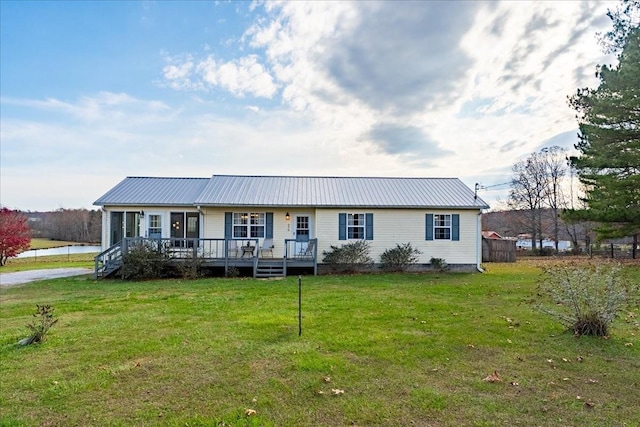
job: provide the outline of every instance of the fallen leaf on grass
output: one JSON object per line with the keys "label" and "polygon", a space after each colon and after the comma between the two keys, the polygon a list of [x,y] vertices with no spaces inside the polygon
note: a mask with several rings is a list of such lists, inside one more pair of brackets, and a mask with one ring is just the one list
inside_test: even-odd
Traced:
{"label": "fallen leaf on grass", "polygon": [[566,358],[562,358],[562,361],[564,362],[568,362],[570,361]]}
{"label": "fallen leaf on grass", "polygon": [[323,379],[324,382],[327,383],[331,382],[331,378],[328,376],[324,376]]}
{"label": "fallen leaf on grass", "polygon": [[495,383],[493,382],[498,382],[502,381],[498,375],[497,371],[494,371],[493,373],[487,376],[483,379],[483,381],[488,382]]}
{"label": "fallen leaf on grass", "polygon": [[584,358],[581,356],[577,356],[576,359],[576,361],[581,362],[583,362]]}
{"label": "fallen leaf on grass", "polygon": [[468,344],[467,347],[468,348],[474,348],[476,347],[472,344]]}
{"label": "fallen leaf on grass", "polygon": [[628,342],[624,344],[625,346],[629,347],[633,346],[633,343],[632,342]]}
{"label": "fallen leaf on grass", "polygon": [[587,402],[584,403],[584,406],[588,408],[593,408],[595,405],[595,403],[587,401]]}
{"label": "fallen leaf on grass", "polygon": [[344,393],[345,391],[340,389],[332,389],[332,393],[335,395],[345,394]]}
{"label": "fallen leaf on grass", "polygon": [[252,409],[246,409],[245,411],[245,415],[247,416],[251,416],[256,414],[256,411]]}
{"label": "fallen leaf on grass", "polygon": [[599,382],[598,380],[592,379],[588,379],[587,382],[588,383],[594,384]]}

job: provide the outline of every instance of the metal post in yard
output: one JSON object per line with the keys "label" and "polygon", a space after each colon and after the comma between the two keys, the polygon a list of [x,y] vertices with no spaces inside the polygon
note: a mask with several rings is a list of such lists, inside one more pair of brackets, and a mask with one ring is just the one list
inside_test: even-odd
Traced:
{"label": "metal post in yard", "polygon": [[298,302],[298,310],[299,330],[299,336],[303,335],[302,334],[302,286],[301,277],[299,274],[298,279],[298,297],[299,295]]}
{"label": "metal post in yard", "polygon": [[612,242],[610,245],[611,259],[614,259],[614,246]]}

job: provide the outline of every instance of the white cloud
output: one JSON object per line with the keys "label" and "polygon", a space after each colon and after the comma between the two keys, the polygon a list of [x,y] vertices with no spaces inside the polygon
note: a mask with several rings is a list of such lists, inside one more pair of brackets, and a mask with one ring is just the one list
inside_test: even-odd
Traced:
{"label": "white cloud", "polygon": [[202,75],[202,80],[210,86],[219,86],[224,89],[239,97],[244,97],[247,93],[256,97],[271,98],[276,93],[277,89],[272,77],[262,64],[259,63],[257,55],[249,55],[236,60],[217,64],[211,56],[200,63],[197,68],[198,72]]}
{"label": "white cloud", "polygon": [[165,61],[170,63],[163,68],[163,81],[159,84],[177,90],[205,90],[220,88],[240,98],[248,95],[261,98],[273,98],[278,88],[273,78],[267,69],[260,63],[257,55],[251,54],[240,58],[225,62],[216,60],[213,54],[197,61],[190,55],[172,57],[165,55]]}
{"label": "white cloud", "polygon": [[190,61],[179,65],[169,65],[165,66],[163,70],[164,76],[167,80],[172,80],[185,79],[190,75],[192,70],[194,66],[193,62]]}

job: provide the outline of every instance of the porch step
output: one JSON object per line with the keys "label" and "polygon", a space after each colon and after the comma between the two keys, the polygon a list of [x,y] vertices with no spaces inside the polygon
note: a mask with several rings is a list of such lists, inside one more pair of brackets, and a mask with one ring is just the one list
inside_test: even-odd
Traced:
{"label": "porch step", "polygon": [[120,270],[122,263],[120,262],[111,262],[104,267],[101,272],[100,271],[97,278],[106,278],[110,276]]}
{"label": "porch step", "polygon": [[260,261],[257,266],[256,273],[256,278],[284,277],[284,263],[281,261]]}

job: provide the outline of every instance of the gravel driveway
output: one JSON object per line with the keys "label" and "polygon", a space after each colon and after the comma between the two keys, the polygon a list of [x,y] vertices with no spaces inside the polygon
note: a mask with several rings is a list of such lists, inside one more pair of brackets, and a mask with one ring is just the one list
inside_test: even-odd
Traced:
{"label": "gravel driveway", "polygon": [[6,273],[0,273],[0,287],[7,287],[39,280],[58,278],[89,274],[93,274],[93,269],[87,268],[57,268],[53,269],[34,270]]}

